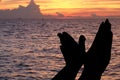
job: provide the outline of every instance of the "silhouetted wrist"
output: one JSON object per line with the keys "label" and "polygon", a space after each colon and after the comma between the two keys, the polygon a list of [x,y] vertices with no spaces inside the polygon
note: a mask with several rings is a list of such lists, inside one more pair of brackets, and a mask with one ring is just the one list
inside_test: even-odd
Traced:
{"label": "silhouetted wrist", "polygon": [[75,80],[75,78],[80,68],[75,66],[71,66],[69,65],[68,67],[68,65],[64,67],[52,80]]}
{"label": "silhouetted wrist", "polygon": [[86,73],[82,73],[82,74],[78,80],[100,80],[102,75],[102,73],[100,74],[101,73],[96,73],[90,72],[92,73],[84,72]]}

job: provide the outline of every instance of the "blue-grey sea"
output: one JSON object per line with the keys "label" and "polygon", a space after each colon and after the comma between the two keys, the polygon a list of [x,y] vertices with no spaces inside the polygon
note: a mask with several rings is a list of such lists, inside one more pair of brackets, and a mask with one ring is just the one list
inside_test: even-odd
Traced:
{"label": "blue-grey sea", "polygon": [[[99,27],[100,23],[106,19],[72,19],[66,20],[61,19],[37,20],[27,20],[17,19],[15,20],[0,20],[0,80],[50,80],[64,67],[65,63],[63,57],[59,48],[60,44],[59,38],[57,37],[57,33],[65,31],[72,35],[76,41],[77,41],[79,37],[81,34],[85,35],[87,39],[86,42],[86,51],[88,50],[92,43]],[[120,80],[120,19],[111,18],[110,21],[112,25],[113,36],[112,55],[110,63],[106,70],[103,74],[101,80]],[[83,68],[82,68],[77,76],[76,80],[80,75]]]}

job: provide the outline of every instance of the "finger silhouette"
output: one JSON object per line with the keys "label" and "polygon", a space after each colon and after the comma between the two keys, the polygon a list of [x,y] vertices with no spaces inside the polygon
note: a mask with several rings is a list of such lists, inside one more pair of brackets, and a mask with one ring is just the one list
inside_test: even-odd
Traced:
{"label": "finger silhouette", "polygon": [[[85,55],[86,51],[85,53],[85,41],[86,39],[84,35],[80,35],[78,43],[79,45],[80,50],[79,48],[81,54],[84,55]],[[84,57],[83,56],[83,58],[84,58]]]}

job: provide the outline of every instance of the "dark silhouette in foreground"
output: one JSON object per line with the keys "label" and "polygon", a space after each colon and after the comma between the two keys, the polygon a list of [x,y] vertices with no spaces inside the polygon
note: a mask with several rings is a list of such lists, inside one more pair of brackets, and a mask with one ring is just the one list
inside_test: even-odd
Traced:
{"label": "dark silhouette in foreground", "polygon": [[79,80],[100,80],[103,72],[104,72],[106,68],[109,63],[111,55],[112,39],[113,33],[112,35],[111,29],[111,25],[108,20],[107,18],[106,21],[101,23],[101,24],[95,38],[91,47],[88,51],[89,52],[85,52],[85,38],[82,34],[79,39],[79,43],[78,43],[67,33],[66,32],[60,33],[58,35],[60,39],[61,44],[60,48],[65,60],[66,64],[66,66],[51,80],[75,80],[75,78],[79,70],[84,63],[84,69],[81,76],[80,76]]}
{"label": "dark silhouette in foreground", "polygon": [[108,20],[107,18],[106,21],[101,23],[101,24],[97,33],[94,41],[91,47],[86,54],[85,59],[84,65],[84,69],[82,74],[79,80],[100,80],[103,72],[104,72],[106,68],[109,63],[111,55],[112,39],[113,35],[111,31],[111,25]]}
{"label": "dark silhouette in foreground", "polygon": [[82,35],[81,34],[79,41],[79,45],[68,33],[64,32],[63,33],[59,33],[58,35],[60,39],[61,44],[60,48],[64,57],[66,64],[66,66],[51,80],[74,80],[77,74],[83,63],[83,59],[85,51],[85,37]]}

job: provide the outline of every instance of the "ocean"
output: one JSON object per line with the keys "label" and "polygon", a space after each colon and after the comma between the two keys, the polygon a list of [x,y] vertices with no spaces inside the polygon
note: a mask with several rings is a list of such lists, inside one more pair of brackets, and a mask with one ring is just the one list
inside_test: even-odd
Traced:
{"label": "ocean", "polygon": [[[93,41],[98,29],[101,22],[106,20],[104,19],[59,19],[39,20],[25,20],[20,19],[16,20],[0,20],[0,80],[50,80],[63,68],[65,64],[64,59],[59,48],[60,44],[59,38],[57,37],[57,33],[65,31],[72,35],[77,42],[80,35],[85,35],[86,37],[86,51],[89,49]],[[113,36],[112,53],[111,59],[110,63],[105,72],[104,72],[102,76],[102,80],[120,80],[120,19],[118,19],[112,18],[114,19],[110,19],[110,21],[112,25]],[[76,79],[79,77],[83,69],[83,67],[79,72]]]}

